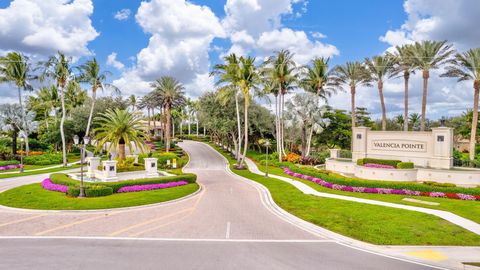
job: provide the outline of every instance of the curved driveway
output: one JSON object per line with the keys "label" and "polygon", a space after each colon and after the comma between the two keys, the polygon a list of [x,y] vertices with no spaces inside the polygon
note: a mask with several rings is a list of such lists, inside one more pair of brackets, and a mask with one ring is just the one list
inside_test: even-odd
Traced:
{"label": "curved driveway", "polygon": [[[433,269],[426,266],[414,264],[349,248],[303,230],[279,217],[264,205],[261,194],[256,187],[238,176],[232,176],[226,169],[226,161],[222,156],[203,143],[185,141],[181,146],[189,153],[191,161],[184,170],[198,174],[198,182],[202,187],[202,191],[187,199],[165,204],[129,209],[91,211],[35,211],[0,208],[0,269],[53,269],[64,267],[68,257],[68,268],[77,269],[285,269]],[[38,175],[36,179],[29,177],[0,181],[0,191],[19,185],[42,180]]]}

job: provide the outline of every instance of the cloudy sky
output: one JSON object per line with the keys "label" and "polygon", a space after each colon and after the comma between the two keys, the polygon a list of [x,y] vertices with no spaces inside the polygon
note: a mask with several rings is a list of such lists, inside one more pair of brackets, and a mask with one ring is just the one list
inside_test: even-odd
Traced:
{"label": "cloudy sky", "polygon": [[[361,60],[382,53],[390,47],[423,39],[448,40],[459,50],[480,46],[480,1],[476,0],[337,0],[333,1],[317,0],[155,0],[144,1],[124,0],[109,1],[104,0],[0,0],[0,54],[13,50],[20,51],[35,59],[41,59],[59,50],[73,57],[79,63],[95,56],[102,65],[114,74],[109,79],[119,87],[124,95],[135,94],[141,96],[149,91],[149,81],[164,75],[170,75],[178,78],[186,87],[189,96],[196,97],[213,88],[213,79],[208,76],[210,68],[221,60],[222,56],[231,52],[263,58],[280,49],[288,49],[295,53],[295,60],[300,64],[305,64],[313,58],[318,56],[331,57],[332,65],[341,64],[347,61]],[[429,87],[428,117],[435,118],[446,115],[458,114],[472,106],[473,91],[470,83],[457,83],[453,80],[438,77],[438,72],[432,72]],[[385,86],[387,109],[391,116],[403,112],[403,81],[391,79]],[[372,113],[379,113],[378,93],[375,88],[358,89],[358,106],[367,107]],[[420,111],[422,83],[420,76],[416,74],[411,81],[411,111]],[[0,102],[14,102],[16,92],[10,86],[2,85],[0,89]],[[330,100],[330,105],[345,109],[349,108],[348,93],[340,93]]]}

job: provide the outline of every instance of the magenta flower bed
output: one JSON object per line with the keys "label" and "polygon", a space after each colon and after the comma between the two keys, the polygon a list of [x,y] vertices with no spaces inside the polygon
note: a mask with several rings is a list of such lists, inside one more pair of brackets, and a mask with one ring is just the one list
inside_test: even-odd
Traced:
{"label": "magenta flower bed", "polygon": [[51,191],[55,191],[65,193],[67,193],[68,189],[68,187],[64,185],[54,184],[49,177],[41,182],[42,187],[47,190]]}
{"label": "magenta flower bed", "polygon": [[390,165],[386,165],[370,163],[368,163],[364,164],[364,167],[371,168],[390,169],[396,169],[395,167]]}
{"label": "magenta flower bed", "polygon": [[185,181],[179,181],[177,182],[172,182],[156,184],[136,185],[130,186],[126,186],[119,189],[118,189],[117,193],[136,192],[154,190],[158,189],[162,189],[186,185],[189,183]]}
{"label": "magenta flower bed", "polygon": [[17,165],[10,165],[4,166],[0,166],[0,171],[10,170],[15,169],[21,168],[24,166],[20,164],[15,164]]}
{"label": "magenta flower bed", "polygon": [[315,183],[327,188],[337,190],[349,192],[367,193],[380,194],[393,194],[397,195],[420,196],[446,198],[465,200],[472,200],[470,201],[480,200],[480,195],[472,195],[457,193],[430,192],[415,191],[406,189],[399,190],[401,189],[378,188],[360,187],[356,187],[334,184],[315,177],[292,172],[290,169],[285,167],[283,169],[285,173],[291,176],[314,182]]}

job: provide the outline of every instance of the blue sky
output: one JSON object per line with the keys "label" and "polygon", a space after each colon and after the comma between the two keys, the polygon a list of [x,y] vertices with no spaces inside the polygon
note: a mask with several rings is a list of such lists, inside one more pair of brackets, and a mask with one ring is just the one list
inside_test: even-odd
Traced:
{"label": "blue sky", "polygon": [[[214,81],[208,74],[212,65],[219,62],[222,56],[231,52],[256,56],[260,60],[280,49],[288,49],[294,53],[298,64],[306,64],[314,57],[330,57],[332,66],[381,54],[393,46],[428,39],[449,41],[460,51],[480,46],[480,2],[476,0],[305,0],[128,0],[16,0],[10,1],[0,0],[0,54],[13,50],[22,52],[36,60],[44,58],[59,50],[73,57],[77,64],[95,56],[103,67],[114,73],[109,79],[122,90],[123,95],[133,94],[141,96],[150,91],[149,82],[164,75],[170,75],[177,78],[185,85],[188,95],[194,98],[212,89]],[[472,85],[438,77],[442,70],[433,71],[429,84],[427,117],[433,118],[458,114],[471,107]],[[395,115],[403,112],[403,82],[400,78],[386,82],[384,87],[388,115]],[[360,88],[357,92],[358,106],[367,107],[377,118],[380,108],[377,88]],[[418,74],[412,77],[410,84],[410,104],[412,113],[420,110],[421,78]],[[349,93],[339,93],[330,100],[331,105],[344,109],[349,109]],[[15,94],[4,85],[0,85],[1,102],[15,102]]]}

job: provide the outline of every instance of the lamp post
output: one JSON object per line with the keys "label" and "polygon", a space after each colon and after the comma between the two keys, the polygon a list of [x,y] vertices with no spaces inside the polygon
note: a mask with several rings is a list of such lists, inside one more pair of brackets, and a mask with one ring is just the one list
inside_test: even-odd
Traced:
{"label": "lamp post", "polygon": [[80,144],[78,135],[75,135],[73,139],[74,140],[74,144],[80,148],[81,160],[81,171],[80,186],[80,190],[79,197],[82,198],[86,197],[85,194],[83,179],[83,173],[84,175],[83,168],[83,167],[85,156],[86,145],[88,145],[90,141],[90,139],[88,136],[84,136],[83,140],[83,144]]}
{"label": "lamp post", "polygon": [[24,137],[22,136],[20,136],[20,146],[21,150],[20,148],[21,152],[20,150],[21,156],[21,162],[20,173],[23,173],[24,172],[23,157],[23,147]]}
{"label": "lamp post", "polygon": [[264,145],[266,146],[266,165],[265,176],[268,177],[268,149],[270,145],[270,141],[268,140],[266,140]]}

